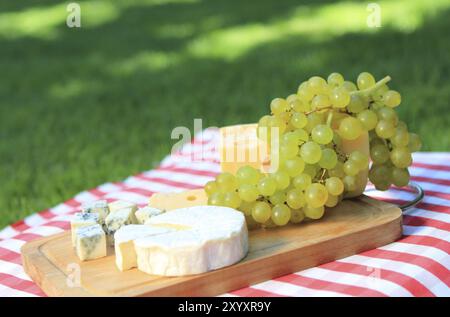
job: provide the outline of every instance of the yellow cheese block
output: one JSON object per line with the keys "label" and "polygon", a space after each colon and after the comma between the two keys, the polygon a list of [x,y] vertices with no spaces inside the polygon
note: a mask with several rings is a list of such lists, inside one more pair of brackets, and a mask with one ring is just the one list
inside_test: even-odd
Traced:
{"label": "yellow cheese block", "polygon": [[207,195],[203,189],[197,189],[176,193],[158,193],[151,196],[149,202],[149,206],[163,210],[168,211],[176,209],[196,206],[207,205]]}

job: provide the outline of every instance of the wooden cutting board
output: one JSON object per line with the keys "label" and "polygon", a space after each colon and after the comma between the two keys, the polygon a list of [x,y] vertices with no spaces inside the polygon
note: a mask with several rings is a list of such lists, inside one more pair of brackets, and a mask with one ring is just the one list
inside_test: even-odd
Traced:
{"label": "wooden cutting board", "polygon": [[[336,207],[328,210],[323,219],[274,229],[261,229],[251,230],[249,234],[250,250],[246,258],[232,266],[202,274],[183,277],[163,277],[148,275],[136,269],[121,272],[116,268],[112,248],[105,258],[80,263],[71,246],[70,231],[29,242],[22,247],[22,258],[25,271],[43,290],[48,296],[211,296],[221,294],[287,274],[315,266],[387,244],[399,238],[402,233],[402,211],[396,206],[367,197],[362,196],[351,200],[345,200]],[[75,283],[80,276],[80,285]]]}

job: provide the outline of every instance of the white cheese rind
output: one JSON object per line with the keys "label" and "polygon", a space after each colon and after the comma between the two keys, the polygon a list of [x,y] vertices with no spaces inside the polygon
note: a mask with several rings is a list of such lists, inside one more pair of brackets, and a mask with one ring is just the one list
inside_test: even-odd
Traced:
{"label": "white cheese rind", "polygon": [[81,261],[91,260],[107,256],[106,236],[104,232],[99,224],[97,224],[90,226],[82,227],[76,230],[76,251],[77,255]]}
{"label": "white cheese rind", "polygon": [[147,206],[147,207],[142,208],[138,209],[135,213],[136,219],[139,224],[143,224],[151,218],[151,217],[160,215],[160,214],[164,213],[164,211],[159,209]]}
{"label": "white cheese rind", "polygon": [[198,206],[171,211],[149,219],[147,225],[168,225],[183,226],[189,229],[158,235],[136,239],[134,243],[137,256],[137,263],[138,269],[149,274],[168,276],[181,276],[201,273],[231,265],[241,260],[248,253],[248,233],[244,215],[240,212],[226,207]]}
{"label": "white cheese rind", "polygon": [[164,228],[142,225],[131,224],[122,227],[115,232],[114,237],[115,254],[116,258],[116,265],[120,271],[128,270],[137,266],[137,257],[134,246],[134,240],[143,237],[167,233],[174,230]]}
{"label": "white cheese rind", "polygon": [[72,245],[75,246],[76,242],[76,231],[78,228],[95,225],[99,222],[99,215],[96,213],[85,213],[79,212],[81,213],[75,213],[72,218],[71,221],[71,231]]}

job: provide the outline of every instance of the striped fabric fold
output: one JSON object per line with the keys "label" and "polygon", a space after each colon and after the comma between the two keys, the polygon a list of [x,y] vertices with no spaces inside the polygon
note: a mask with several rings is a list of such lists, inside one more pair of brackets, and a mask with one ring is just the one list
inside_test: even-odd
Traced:
{"label": "striped fabric fold", "polygon": [[[431,153],[421,152],[414,154],[414,163],[410,170],[412,180],[421,185],[425,192],[425,199],[414,208],[404,213],[403,237],[394,243],[356,255],[230,292],[222,296],[388,296],[450,296],[450,153]],[[54,207],[29,216],[22,220],[9,226],[0,231],[0,296],[46,296],[23,271],[20,256],[20,249],[23,244],[37,238],[61,232],[69,228],[70,215],[77,211],[84,202],[100,199],[111,201],[122,199],[134,202],[141,206],[145,205],[151,195],[157,192],[177,192],[201,187],[219,173],[218,153],[216,149],[219,135],[216,129],[208,129],[196,137],[191,144],[187,144],[179,151],[165,158],[157,168],[130,177],[119,183],[107,183],[81,193],[69,200]],[[367,193],[375,198],[401,204],[413,198],[413,193],[410,189],[395,188],[385,193],[373,191]]]}

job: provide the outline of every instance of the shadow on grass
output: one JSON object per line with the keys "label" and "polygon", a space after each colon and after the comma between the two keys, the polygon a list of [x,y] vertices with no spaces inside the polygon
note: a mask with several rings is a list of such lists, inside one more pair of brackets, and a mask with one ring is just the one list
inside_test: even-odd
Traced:
{"label": "shadow on grass", "polygon": [[[365,33],[346,31],[341,34],[328,34],[323,38],[285,31],[284,24],[300,6],[298,1],[258,1],[258,7],[247,2],[216,0],[190,3],[167,2],[152,6],[136,4],[123,9],[114,20],[91,28],[69,29],[64,26],[58,27],[58,36],[53,39],[43,39],[26,36],[8,39],[0,37],[0,138],[0,164],[4,181],[0,195],[0,210],[15,211],[7,214],[0,226],[71,197],[77,192],[104,182],[120,180],[129,175],[150,168],[168,153],[174,141],[170,139],[170,132],[176,126],[192,127],[193,118],[203,118],[205,126],[217,126],[254,121],[267,111],[270,100],[277,96],[285,96],[295,91],[298,84],[312,75],[325,75],[336,70],[353,79],[362,71],[371,71],[378,77],[389,74],[394,78],[392,86],[403,94],[403,105],[399,109],[401,118],[422,135],[426,150],[449,150],[450,121],[447,114],[450,86],[448,53],[449,48],[450,10],[444,10],[426,20],[417,30],[407,33],[385,25],[375,32]],[[245,48],[238,54],[233,54],[234,46],[227,47],[227,35],[239,39],[240,28],[248,34],[240,45]],[[273,37],[262,36],[259,27],[275,24]],[[332,1],[311,1],[311,14]],[[12,3],[2,11],[23,10],[23,4]],[[220,55],[214,49],[216,32],[220,34]],[[195,49],[199,38],[207,40],[199,54]],[[282,25],[283,36],[277,36],[278,24]],[[232,34],[223,34],[223,30],[233,30]]]}

